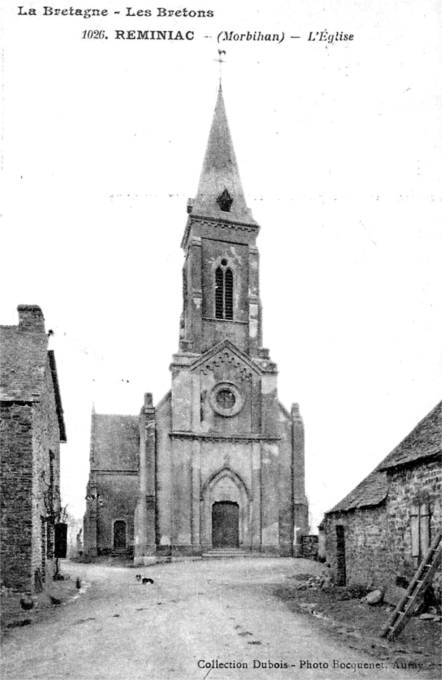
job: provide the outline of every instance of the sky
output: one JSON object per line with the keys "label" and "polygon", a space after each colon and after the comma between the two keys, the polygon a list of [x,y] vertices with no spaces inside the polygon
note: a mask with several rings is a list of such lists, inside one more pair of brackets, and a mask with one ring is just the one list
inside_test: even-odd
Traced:
{"label": "sky", "polygon": [[[156,17],[160,3],[133,5],[134,10],[151,10],[153,16],[127,17],[123,2],[98,0],[95,6],[109,11],[108,17],[42,16],[44,3],[36,0],[22,9],[36,8],[36,15],[18,15],[18,4],[2,4],[1,195],[0,324],[16,324],[18,304],[38,304],[42,308],[56,355],[68,440],[62,447],[62,498],[72,516],[82,517],[89,464],[90,415],[93,403],[98,413],[138,414],[145,392],[152,392],[156,404],[170,388],[169,364],[178,344],[183,254],[180,244],[186,221],[187,198],[195,196],[213,113],[221,68],[225,103],[247,202],[259,224],[264,341],[279,369],[279,398],[286,407],[298,401],[306,427],[306,484],[313,532],[325,513],[368,474],[441,399],[442,391],[442,162],[441,8],[434,1],[299,2],[259,0],[250,7],[228,0],[203,3],[214,17]],[[115,40],[115,30],[193,30],[193,41]],[[221,32],[278,34],[280,41],[217,41]],[[352,41],[319,40],[320,32],[353,34]],[[82,38],[87,30],[104,30],[108,39]],[[222,67],[217,61],[219,48],[226,52]],[[175,12],[185,5],[167,4]]]}

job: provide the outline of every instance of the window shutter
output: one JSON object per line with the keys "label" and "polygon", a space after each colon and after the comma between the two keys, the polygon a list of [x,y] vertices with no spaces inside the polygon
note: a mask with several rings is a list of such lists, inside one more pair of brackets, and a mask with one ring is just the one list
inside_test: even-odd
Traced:
{"label": "window shutter", "polygon": [[424,556],[428,550],[430,545],[430,516],[429,507],[426,503],[420,506],[420,547],[421,555]]}
{"label": "window shutter", "polygon": [[419,558],[420,551],[419,550],[420,546],[419,531],[419,506],[412,506],[410,519],[411,521],[411,527],[412,557]]}

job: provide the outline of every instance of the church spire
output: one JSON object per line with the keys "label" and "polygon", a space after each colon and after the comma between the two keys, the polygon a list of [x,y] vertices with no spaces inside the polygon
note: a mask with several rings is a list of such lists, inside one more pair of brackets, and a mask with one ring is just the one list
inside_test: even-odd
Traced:
{"label": "church spire", "polygon": [[222,87],[220,82],[215,110],[209,135],[207,147],[197,193],[191,212],[195,215],[230,221],[246,222],[256,224],[246,203],[230,132],[223,98]]}

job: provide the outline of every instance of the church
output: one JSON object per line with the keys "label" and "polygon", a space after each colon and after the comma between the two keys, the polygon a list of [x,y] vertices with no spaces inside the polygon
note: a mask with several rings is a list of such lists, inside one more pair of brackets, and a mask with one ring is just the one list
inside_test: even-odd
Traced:
{"label": "church", "polygon": [[246,204],[220,86],[196,196],[187,203],[188,218],[181,244],[185,254],[183,273],[183,309],[180,322],[179,348],[171,363],[171,389],[157,405],[147,392],[139,417],[92,413],[90,467],[84,522],[84,547],[86,555],[132,554],[137,565],[186,556],[195,557],[222,551],[228,554],[266,554],[284,557],[300,555],[301,536],[308,533],[308,505],[305,493],[304,456],[304,426],[297,403],[288,410],[278,401],[276,365],[262,344],[262,313],[259,285],[258,225]]}

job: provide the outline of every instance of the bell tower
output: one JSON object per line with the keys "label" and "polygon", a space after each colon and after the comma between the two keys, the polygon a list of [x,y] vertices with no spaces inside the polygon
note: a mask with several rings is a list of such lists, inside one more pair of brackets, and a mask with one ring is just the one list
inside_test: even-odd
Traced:
{"label": "bell tower", "polygon": [[182,243],[185,254],[185,262],[183,270],[183,309],[180,332],[180,351],[198,354],[203,353],[222,340],[228,339],[250,357],[259,357],[262,343],[261,306],[259,295],[259,256],[256,244],[259,228],[246,203],[226,114],[222,90],[220,86],[196,197],[188,202],[188,219]]}
{"label": "bell tower", "polygon": [[304,490],[304,452],[303,423],[297,407],[288,412],[278,400],[277,368],[262,345],[262,319],[259,283],[259,257],[256,241],[260,230],[245,200],[220,86],[196,196],[187,203],[188,217],[182,244],[185,254],[183,273],[183,311],[181,316],[179,349],[171,363],[172,382],[170,391],[154,408],[150,395],[140,416],[140,492],[136,515],[135,546],[136,559],[145,560],[204,555],[213,548],[279,555],[299,555],[300,536],[308,530],[308,506]]}

